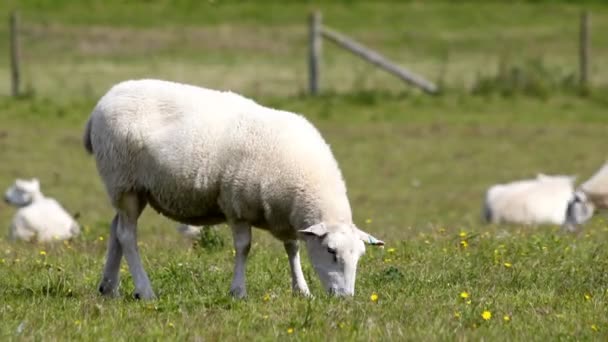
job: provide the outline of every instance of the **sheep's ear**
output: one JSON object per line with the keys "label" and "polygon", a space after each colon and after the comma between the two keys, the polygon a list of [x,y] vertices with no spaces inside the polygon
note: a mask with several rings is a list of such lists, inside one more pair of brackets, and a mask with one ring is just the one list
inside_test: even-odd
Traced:
{"label": "sheep's ear", "polygon": [[383,246],[385,245],[384,241],[376,239],[376,238],[369,234],[355,227],[355,231],[359,238],[366,243],[370,245],[379,246]]}
{"label": "sheep's ear", "polygon": [[327,228],[324,223],[319,223],[298,231],[298,234],[302,236],[316,236],[320,238],[324,237],[327,233]]}

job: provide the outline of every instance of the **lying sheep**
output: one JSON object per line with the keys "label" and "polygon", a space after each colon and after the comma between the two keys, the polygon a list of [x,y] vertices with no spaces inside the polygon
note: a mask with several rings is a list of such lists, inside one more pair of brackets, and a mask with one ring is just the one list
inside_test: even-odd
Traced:
{"label": "lying sheep", "polygon": [[315,128],[302,116],[265,107],[239,95],[159,80],[138,80],[119,83],[100,99],[87,122],[84,137],[85,148],[94,155],[98,171],[117,214],[113,219],[106,263],[99,290],[104,295],[114,294],[118,286],[119,266],[123,252],[135,283],[135,298],[153,298],[154,294],[137,250],[136,235],[138,218],[148,203],[160,213],[181,223],[196,225],[212,225],[227,222],[232,228],[235,253],[234,275],[230,292],[235,297],[246,296],[245,265],[251,242],[251,227],[255,226],[268,231],[284,243],[291,269],[292,285],[295,292],[310,294],[300,264],[297,239],[305,241],[313,266],[327,291],[339,295],[354,295],[357,261],[365,251],[364,242],[374,245],[384,245],[381,241],[360,230],[353,224],[351,209],[342,175],[329,147]]}
{"label": "lying sheep", "polygon": [[28,241],[46,242],[58,240],[64,240],[72,238],[80,233],[80,227],[74,220],[55,199],[45,197],[40,190],[40,185],[38,179],[25,180],[17,179],[13,186],[8,189],[5,194],[5,201],[10,204],[19,208],[12,220],[9,231],[9,239],[14,240],[18,239]]}
{"label": "lying sheep", "polygon": [[195,240],[199,238],[201,234],[201,231],[202,227],[198,226],[191,225],[185,224],[179,224],[176,229],[179,233],[186,238],[189,239]]}
{"label": "lying sheep", "polygon": [[[574,192],[574,185],[575,177],[567,176],[552,176],[539,174],[536,179],[521,180],[505,184],[494,185],[487,190],[484,205],[484,218],[490,223],[509,223],[529,225],[546,224],[563,225],[565,229],[573,230],[573,225],[583,222],[590,218],[593,212],[593,208],[580,201],[580,194]],[[571,215],[566,214],[571,203],[578,203],[574,208]]]}

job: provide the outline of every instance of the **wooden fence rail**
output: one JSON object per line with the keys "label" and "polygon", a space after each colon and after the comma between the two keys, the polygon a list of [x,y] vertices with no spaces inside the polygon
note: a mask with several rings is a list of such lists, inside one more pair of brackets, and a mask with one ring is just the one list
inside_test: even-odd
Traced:
{"label": "wooden fence rail", "polygon": [[411,85],[417,87],[430,94],[434,94],[438,92],[438,88],[435,84],[412,72],[390,61],[385,57],[348,37],[329,28],[321,24],[321,12],[313,12],[310,16],[309,22],[310,44],[309,67],[309,89],[311,94],[315,96],[319,92],[321,45],[322,37],[349,51],[376,66],[392,74]]}

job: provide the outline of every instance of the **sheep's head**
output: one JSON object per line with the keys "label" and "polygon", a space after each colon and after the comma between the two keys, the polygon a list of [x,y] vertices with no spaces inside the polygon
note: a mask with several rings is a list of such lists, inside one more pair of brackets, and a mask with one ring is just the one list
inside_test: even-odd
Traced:
{"label": "sheep's head", "polygon": [[34,179],[28,180],[17,179],[15,183],[6,191],[5,196],[5,201],[8,203],[17,207],[21,207],[29,205],[36,197],[40,195],[40,185],[38,179]]}
{"label": "sheep's head", "polygon": [[591,218],[595,209],[594,205],[588,198],[584,192],[580,191],[575,191],[572,198],[568,203],[566,211],[566,218],[563,227],[567,230],[572,232],[577,230],[577,226],[584,223]]}
{"label": "sheep's head", "polygon": [[373,245],[383,246],[383,242],[360,230],[352,224],[341,224],[328,226],[324,223],[320,223],[299,231],[301,236],[306,242],[308,253],[314,268],[328,293],[340,296],[349,295],[354,295],[356,273],[358,260],[365,252],[364,242]]}

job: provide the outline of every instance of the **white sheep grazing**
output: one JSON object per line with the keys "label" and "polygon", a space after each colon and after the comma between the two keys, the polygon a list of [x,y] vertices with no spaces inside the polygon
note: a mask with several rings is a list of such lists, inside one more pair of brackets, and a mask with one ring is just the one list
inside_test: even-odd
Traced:
{"label": "white sheep grazing", "polygon": [[234,275],[230,293],[236,297],[246,296],[245,265],[251,242],[251,227],[255,226],[268,231],[284,243],[291,269],[292,285],[295,292],[310,294],[300,264],[297,239],[305,241],[314,268],[327,291],[339,295],[353,295],[358,260],[365,250],[364,242],[380,246],[384,244],[353,225],[351,210],[342,175],[329,147],[315,128],[302,116],[265,107],[239,95],[159,80],[136,80],[119,83],[100,99],[86,125],[84,143],[87,150],[95,156],[97,168],[117,213],[112,223],[106,263],[99,290],[104,295],[115,294],[118,284],[120,258],[124,254],[134,281],[136,298],[153,298],[154,294],[137,250],[136,235],[138,217],[148,203],[162,214],[182,223],[196,225],[211,225],[227,222],[232,228],[235,253]]}
{"label": "white sheep grazing", "polygon": [[18,240],[45,242],[70,239],[80,233],[80,227],[75,221],[55,199],[45,197],[40,190],[40,185],[38,179],[25,180],[17,179],[14,185],[9,188],[5,194],[5,200],[6,202],[19,208],[12,220],[10,227],[9,238],[12,240],[20,239]]}
{"label": "white sheep grazing", "polygon": [[571,230],[574,224],[582,223],[592,216],[593,208],[585,205],[577,205],[567,220],[567,213],[570,203],[576,202],[580,195],[574,192],[574,185],[575,177],[569,176],[552,176],[539,174],[536,179],[531,179],[516,181],[510,183],[494,185],[487,190],[484,205],[484,217],[488,222],[497,223],[509,223],[529,225],[550,224],[563,225],[565,229]]}
{"label": "white sheep grazing", "polygon": [[176,229],[183,236],[188,239],[196,240],[197,239],[201,236],[201,233],[202,227],[198,226],[191,225],[185,224],[179,224]]}
{"label": "white sheep grazing", "polygon": [[608,208],[608,162],[606,162],[592,177],[585,182],[579,187],[579,191],[583,192],[588,198],[597,208],[601,208],[603,209]]}

